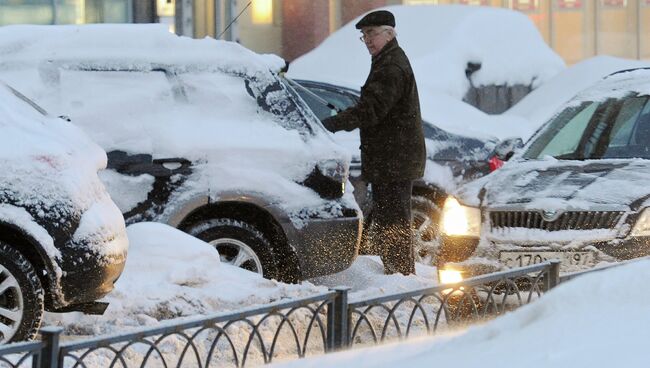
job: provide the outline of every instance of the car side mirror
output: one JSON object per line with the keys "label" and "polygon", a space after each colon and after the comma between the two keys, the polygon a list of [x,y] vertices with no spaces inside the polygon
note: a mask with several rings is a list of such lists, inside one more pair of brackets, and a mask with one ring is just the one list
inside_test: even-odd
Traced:
{"label": "car side mirror", "polygon": [[522,148],[524,144],[522,139],[518,137],[512,137],[504,140],[498,143],[494,150],[494,155],[500,159],[506,161],[510,159],[514,154],[518,150]]}

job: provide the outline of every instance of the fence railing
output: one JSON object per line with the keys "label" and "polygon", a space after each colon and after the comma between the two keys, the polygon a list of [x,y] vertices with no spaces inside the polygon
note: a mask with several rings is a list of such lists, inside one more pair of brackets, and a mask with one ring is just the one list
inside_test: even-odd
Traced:
{"label": "fence railing", "polygon": [[559,282],[559,262],[551,261],[523,268],[495,273],[472,278],[456,284],[438,285],[433,287],[348,303],[350,332],[348,344],[352,345],[357,344],[379,343],[391,338],[406,338],[415,334],[433,334],[440,329],[456,328],[461,325],[491,318],[528,303],[536,299]]}
{"label": "fence railing", "polygon": [[550,261],[541,264],[472,278],[456,284],[448,284],[370,299],[348,301],[348,288],[337,288],[321,294],[306,298],[188,320],[168,322],[154,328],[143,329],[132,332],[77,341],[61,341],[62,328],[48,327],[41,329],[41,341],[0,346],[0,367],[26,367],[41,368],[66,367],[202,367],[243,366],[269,363],[275,359],[301,358],[307,355],[345,349],[358,344],[374,344],[393,338],[404,338],[418,334],[431,334],[440,330],[490,318],[533,301],[559,282],[559,261]]}

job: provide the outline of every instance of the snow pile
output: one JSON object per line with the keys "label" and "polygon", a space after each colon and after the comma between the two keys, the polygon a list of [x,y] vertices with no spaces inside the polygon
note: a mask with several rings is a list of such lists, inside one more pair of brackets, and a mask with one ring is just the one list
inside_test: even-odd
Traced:
{"label": "snow pile", "polygon": [[239,309],[250,306],[267,304],[285,299],[303,297],[327,290],[308,283],[297,285],[285,284],[263,278],[259,275],[220,262],[219,253],[210,245],[165,224],[144,222],[128,226],[127,231],[131,245],[125,268],[113,291],[101,301],[111,303],[103,316],[84,315],[78,312],[63,314],[46,313],[45,325],[63,325],[66,334],[79,335],[96,335],[123,332],[128,328],[157,325],[161,321],[175,318],[209,314]]}
{"label": "snow pile", "polygon": [[554,77],[546,81],[538,88],[534,90],[503,114],[507,116],[528,118],[534,126],[540,126],[552,117],[554,113],[558,113],[558,108],[577,94],[610,74],[620,70],[641,67],[649,67],[650,63],[636,60],[623,59],[607,56],[597,56],[583,61],[574,65],[559,73]]}
{"label": "snow pile", "polygon": [[[127,332],[142,327],[160,327],[182,320],[186,321],[205,316],[309,296],[327,291],[327,287],[346,286],[351,288],[350,299],[354,300],[431,286],[435,281],[435,268],[417,265],[418,276],[383,275],[383,267],[377,257],[361,256],[350,269],[335,275],[296,285],[290,285],[264,279],[259,275],[220,262],[218,252],[210,245],[169,226],[157,223],[137,223],[127,228],[131,244],[125,269],[114,290],[102,300],[111,303],[103,316],[94,316],[72,313],[60,314],[46,313],[44,325],[55,325],[64,327],[64,342],[92,336]],[[186,340],[174,335],[160,341],[159,347],[164,355],[172,361],[176,361],[186,347]],[[285,329],[278,338],[274,359],[296,358],[294,337]],[[249,328],[243,323],[235,323],[229,330],[229,337],[240,354],[250,341]],[[89,367],[105,367],[114,355],[104,348],[86,357],[84,364]],[[305,310],[300,310],[291,317],[293,326],[301,337],[309,326],[311,315]],[[268,319],[259,329],[262,339],[271,345],[279,320]],[[135,344],[124,357],[128,362],[139,365],[149,347]],[[207,330],[195,338],[194,342],[202,355],[208,351],[215,336]],[[313,329],[307,351],[308,355],[323,352],[319,331]],[[215,350],[216,359],[222,362],[230,359],[230,347],[222,343]],[[247,362],[262,360],[257,345],[253,342]],[[405,324],[409,316],[399,315],[400,323]],[[184,364],[190,365],[191,358],[186,357]],[[326,318],[323,312],[320,318]]]}
{"label": "snow pile", "polygon": [[367,349],[345,352],[277,365],[285,367],[319,367],[342,366],[383,367],[390,366],[426,367],[433,366],[474,367],[500,367],[522,361],[528,367],[581,367],[626,366],[639,367],[646,366],[649,358],[645,344],[650,338],[648,307],[650,303],[650,261],[645,260],[582,276],[562,285],[546,294],[539,300],[484,325],[472,327],[458,336],[446,336],[432,337]]}
{"label": "snow pile", "polygon": [[263,278],[257,274],[220,262],[219,254],[211,245],[167,225],[150,222],[142,222],[126,227],[131,245],[125,268],[113,291],[102,300],[110,304],[103,316],[84,315],[80,313],[55,314],[47,312],[45,324],[63,326],[67,335],[97,335],[124,331],[128,328],[157,325],[162,321],[180,317],[206,315],[307,296],[327,291],[329,287],[346,286],[351,288],[350,299],[356,299],[377,296],[432,286],[436,281],[435,268],[417,264],[417,275],[383,275],[383,265],[377,256],[360,256],[349,269],[336,274],[311,280],[300,284],[287,284]]}

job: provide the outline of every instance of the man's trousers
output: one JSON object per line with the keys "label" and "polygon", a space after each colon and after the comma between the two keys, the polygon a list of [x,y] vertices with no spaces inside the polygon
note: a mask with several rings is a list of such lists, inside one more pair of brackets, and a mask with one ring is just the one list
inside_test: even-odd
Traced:
{"label": "man's trousers", "polygon": [[372,249],[380,255],[383,263],[386,275],[399,272],[406,275],[415,273],[414,258],[411,224],[411,202],[412,180],[383,183],[371,183],[372,198],[373,204],[369,234]]}

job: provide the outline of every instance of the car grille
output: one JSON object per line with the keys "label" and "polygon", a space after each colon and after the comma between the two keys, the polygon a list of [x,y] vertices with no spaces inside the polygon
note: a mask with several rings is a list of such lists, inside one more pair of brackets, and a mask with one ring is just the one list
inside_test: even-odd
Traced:
{"label": "car grille", "polygon": [[562,213],[558,218],[552,221],[547,221],[543,219],[542,214],[538,211],[493,211],[489,213],[492,229],[518,228],[539,229],[548,231],[573,230],[610,229],[615,227],[624,212],[616,211],[570,211]]}

